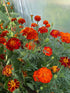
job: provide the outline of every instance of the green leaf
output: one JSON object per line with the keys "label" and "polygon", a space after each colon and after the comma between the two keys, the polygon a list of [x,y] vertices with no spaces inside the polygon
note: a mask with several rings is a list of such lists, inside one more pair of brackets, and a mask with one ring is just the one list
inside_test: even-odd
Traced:
{"label": "green leaf", "polygon": [[19,89],[15,89],[17,90],[13,91],[13,93],[21,93]]}
{"label": "green leaf", "polygon": [[8,80],[7,80],[4,85],[4,88],[7,89],[8,89]]}
{"label": "green leaf", "polygon": [[27,86],[33,90],[34,90],[34,88],[32,84],[31,83],[27,83]]}

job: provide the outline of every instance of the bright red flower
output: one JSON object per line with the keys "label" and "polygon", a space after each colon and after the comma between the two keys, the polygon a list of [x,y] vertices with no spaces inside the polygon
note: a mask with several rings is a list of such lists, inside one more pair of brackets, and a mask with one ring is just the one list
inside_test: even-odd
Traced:
{"label": "bright red flower", "polygon": [[50,24],[46,24],[47,29],[49,26],[50,28]]}
{"label": "bright red flower", "polygon": [[19,49],[19,48],[21,45],[21,43],[19,39],[15,38],[10,38],[6,44],[6,48],[12,51],[15,49]]}
{"label": "bright red flower", "polygon": [[26,22],[24,18],[20,18],[19,20],[18,18],[18,23],[20,24],[24,24]]}
{"label": "bright red flower", "polygon": [[2,31],[2,34],[1,32],[0,36],[3,37],[7,35],[7,33],[9,33],[7,30],[6,31]]}
{"label": "bright red flower", "polygon": [[30,43],[26,43],[25,48],[26,46],[28,50],[34,50],[35,46],[34,42],[28,42]]}
{"label": "bright red flower", "polygon": [[22,35],[24,36],[25,35],[27,39],[31,39],[30,40],[34,39],[38,37],[38,35],[37,31],[32,28],[28,27],[24,28],[26,29],[21,30],[20,34],[21,33],[24,33]]}
{"label": "bright red flower", "polygon": [[51,81],[52,77],[52,75],[51,70],[46,67],[43,67],[34,72],[33,77],[34,81],[36,81],[44,83],[49,83]]}
{"label": "bright red flower", "polygon": [[23,28],[23,26],[21,25],[19,25],[19,28]]}
{"label": "bright red flower", "polygon": [[57,30],[52,30],[50,33],[51,36],[52,34],[52,37],[57,38],[59,35],[60,37],[60,32]]}
{"label": "bright red flower", "polygon": [[67,58],[69,57],[60,57],[59,63],[60,61],[62,66],[63,65],[65,66],[63,67],[67,67],[70,66],[70,59]]}
{"label": "bright red flower", "polygon": [[48,22],[49,21],[45,20],[44,19],[43,24],[47,25],[45,24],[48,24]]}
{"label": "bright red flower", "polygon": [[17,18],[12,18],[11,21],[17,21]]}
{"label": "bright red flower", "polygon": [[19,88],[20,84],[20,82],[16,79],[12,80],[11,79],[8,83],[8,89],[11,93],[12,92],[16,89]]}
{"label": "bright red flower", "polygon": [[40,21],[41,20],[41,16],[37,15],[34,17],[35,21]]}
{"label": "bright red flower", "polygon": [[35,23],[32,23],[31,26],[32,27],[34,27],[39,26]]}
{"label": "bright red flower", "polygon": [[52,49],[50,47],[46,47],[46,45],[43,50],[43,53],[47,56],[51,56],[52,54]]}
{"label": "bright red flower", "polygon": [[44,26],[40,27],[38,30],[38,32],[43,33],[47,33],[48,31],[48,29]]}
{"label": "bright red flower", "polygon": [[0,59],[4,59],[3,60],[5,59],[5,54],[0,54]]}
{"label": "bright red flower", "polygon": [[60,32],[60,34],[61,38],[59,38],[63,41],[61,42],[70,43],[70,33],[66,32],[68,33]]}
{"label": "bright red flower", "polygon": [[13,68],[12,69],[12,65],[7,65],[3,68],[2,73],[2,74],[7,76],[7,77],[11,76]]}
{"label": "bright red flower", "polygon": [[0,37],[0,43],[3,44],[7,41],[6,40],[4,37]]}

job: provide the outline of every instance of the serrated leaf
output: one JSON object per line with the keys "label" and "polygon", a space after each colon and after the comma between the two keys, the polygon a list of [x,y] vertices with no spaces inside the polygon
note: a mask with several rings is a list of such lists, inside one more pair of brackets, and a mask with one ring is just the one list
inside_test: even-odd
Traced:
{"label": "serrated leaf", "polygon": [[34,90],[34,88],[32,84],[31,83],[27,83],[27,86],[33,90]]}

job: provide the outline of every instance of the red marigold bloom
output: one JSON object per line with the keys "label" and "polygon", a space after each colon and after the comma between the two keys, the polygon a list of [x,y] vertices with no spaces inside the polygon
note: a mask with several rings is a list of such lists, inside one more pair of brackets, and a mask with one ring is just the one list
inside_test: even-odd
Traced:
{"label": "red marigold bloom", "polygon": [[52,78],[52,75],[51,70],[46,67],[43,67],[34,72],[33,77],[35,82],[36,81],[44,83],[49,83]]}
{"label": "red marigold bloom", "polygon": [[4,59],[3,60],[5,59],[5,54],[0,54],[0,59]]}
{"label": "red marigold bloom", "polygon": [[50,33],[51,36],[52,34],[52,37],[57,38],[59,35],[60,37],[60,32],[57,30],[52,30]]}
{"label": "red marigold bloom", "polygon": [[47,29],[49,26],[50,28],[50,24],[46,24]]}
{"label": "red marigold bloom", "polygon": [[63,67],[68,67],[69,63],[70,63],[70,59],[67,58],[69,57],[60,57],[59,63],[60,61],[62,66],[63,65],[65,66]]}
{"label": "red marigold bloom", "polygon": [[35,46],[34,42],[28,42],[30,43],[26,43],[25,47],[29,48],[27,49],[30,50],[34,50]]}
{"label": "red marigold bloom", "polygon": [[17,18],[12,18],[11,21],[17,21]]}
{"label": "red marigold bloom", "polygon": [[6,31],[2,31],[2,34],[1,32],[0,36],[3,37],[7,35],[7,33],[9,33],[7,30]]}
{"label": "red marigold bloom", "polygon": [[45,20],[44,19],[43,24],[47,25],[45,24],[48,24],[48,22],[49,21]]}
{"label": "red marigold bloom", "polygon": [[18,23],[20,24],[24,24],[26,22],[24,18],[20,18],[19,20],[18,18]]}
{"label": "red marigold bloom", "polygon": [[7,76],[7,77],[11,76],[13,68],[12,69],[12,65],[7,65],[3,68],[2,73],[2,74]]}
{"label": "red marigold bloom", "polygon": [[7,41],[6,40],[4,37],[0,37],[0,43],[3,44]]}
{"label": "red marigold bloom", "polygon": [[20,84],[20,82],[16,79],[12,80],[11,79],[8,83],[8,89],[11,93],[12,92],[16,89],[19,88]]}
{"label": "red marigold bloom", "polygon": [[61,42],[70,43],[70,33],[66,32],[68,33],[60,32],[60,34],[61,38],[59,38],[63,41]]}
{"label": "red marigold bloom", "polygon": [[47,33],[48,31],[48,29],[44,26],[40,27],[38,30],[38,32],[43,33]]}
{"label": "red marigold bloom", "polygon": [[40,21],[41,20],[41,16],[37,15],[34,17],[35,21]]}
{"label": "red marigold bloom", "polygon": [[46,45],[43,50],[43,53],[47,56],[51,56],[52,54],[52,49],[50,47],[46,47]]}
{"label": "red marigold bloom", "polygon": [[35,23],[32,23],[31,26],[32,27],[34,27],[39,26]]}
{"label": "red marigold bloom", "polygon": [[21,30],[20,34],[21,33],[24,33],[22,35],[24,36],[25,35],[27,39],[31,39],[30,40],[34,39],[38,37],[38,35],[37,31],[32,28],[28,27],[24,28],[26,29]]}
{"label": "red marigold bloom", "polygon": [[52,66],[51,69],[53,72],[54,73],[58,72],[58,71],[61,69],[57,67],[59,66]]}
{"label": "red marigold bloom", "polygon": [[6,44],[6,48],[12,51],[15,49],[20,49],[18,48],[22,45],[21,44],[20,40],[14,37],[15,38],[10,38]]}

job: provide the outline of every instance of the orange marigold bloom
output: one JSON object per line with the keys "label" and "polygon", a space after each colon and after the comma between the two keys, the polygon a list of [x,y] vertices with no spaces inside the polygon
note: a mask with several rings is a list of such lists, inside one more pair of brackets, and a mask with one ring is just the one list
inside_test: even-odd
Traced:
{"label": "orange marigold bloom", "polygon": [[7,5],[10,5],[10,2],[7,2]]}
{"label": "orange marigold bloom", "polygon": [[51,36],[52,34],[52,37],[57,38],[59,35],[60,37],[60,32],[57,30],[52,30],[50,33]]}
{"label": "orange marigold bloom", "polygon": [[21,25],[19,25],[19,28],[23,28],[23,26]]}
{"label": "orange marigold bloom", "polygon": [[41,16],[37,15],[34,17],[35,21],[40,21],[41,20]]}
{"label": "orange marigold bloom", "polygon": [[0,36],[3,37],[7,35],[7,33],[9,33],[7,30],[6,31],[2,31],[2,34],[1,32]]}
{"label": "orange marigold bloom", "polygon": [[67,67],[70,66],[70,59],[67,58],[69,57],[60,57],[59,63],[60,61],[62,66],[63,65],[65,66],[63,67]]}
{"label": "orange marigold bloom", "polygon": [[60,32],[60,34],[61,38],[59,38],[63,41],[61,42],[70,43],[70,33],[66,32],[68,33]]}
{"label": "orange marigold bloom", "polygon": [[6,48],[12,51],[15,49],[20,49],[18,48],[22,45],[21,44],[20,40],[14,37],[15,38],[10,38],[6,44]]}
{"label": "orange marigold bloom", "polygon": [[34,50],[35,46],[34,42],[28,42],[30,43],[26,43],[25,48],[26,46],[28,50]]}
{"label": "orange marigold bloom", "polygon": [[47,25],[45,24],[48,24],[48,22],[49,21],[45,20],[44,19],[43,24]]}
{"label": "orange marigold bloom", "polygon": [[7,77],[11,76],[13,68],[12,69],[12,65],[7,65],[3,68],[2,73],[2,74],[7,76]]}
{"label": "orange marigold bloom", "polygon": [[0,59],[4,59],[3,60],[5,59],[5,54],[0,54]]}
{"label": "orange marigold bloom", "polygon": [[43,33],[47,33],[48,31],[48,29],[44,26],[40,27],[38,30],[38,32]]}
{"label": "orange marigold bloom", "polygon": [[0,26],[2,30],[3,28],[4,30],[3,26]]}
{"label": "orange marigold bloom", "polygon": [[36,71],[35,71],[33,75],[34,81],[36,81],[44,83],[49,83],[51,81],[52,77],[52,75],[51,70],[46,67],[43,67],[41,68]]}
{"label": "orange marigold bloom", "polygon": [[7,41],[6,40],[4,37],[0,37],[0,43],[3,44]]}
{"label": "orange marigold bloom", "polygon": [[24,24],[26,22],[24,18],[19,18],[18,21],[19,24]]}
{"label": "orange marigold bloom", "polygon": [[61,69],[57,67],[59,66],[52,66],[51,69],[53,72],[54,73],[58,72],[58,71]]}
{"label": "orange marigold bloom", "polygon": [[11,93],[12,92],[16,89],[19,88],[20,84],[20,82],[16,79],[12,80],[11,79],[8,83],[8,89]]}
{"label": "orange marigold bloom", "polygon": [[24,33],[22,35],[24,36],[25,35],[27,39],[31,39],[30,40],[37,38],[35,37],[38,37],[38,35],[37,31],[32,28],[28,27],[24,27],[26,28],[20,31],[22,32],[19,33]]}
{"label": "orange marigold bloom", "polygon": [[47,29],[49,26],[50,28],[50,24],[46,24]]}
{"label": "orange marigold bloom", "polygon": [[11,21],[17,21],[17,18],[12,18]]}
{"label": "orange marigold bloom", "polygon": [[32,27],[34,27],[39,26],[35,23],[32,23],[31,26]]}
{"label": "orange marigold bloom", "polygon": [[43,50],[43,53],[47,56],[51,56],[52,54],[52,49],[50,47],[46,47],[46,45]]}

